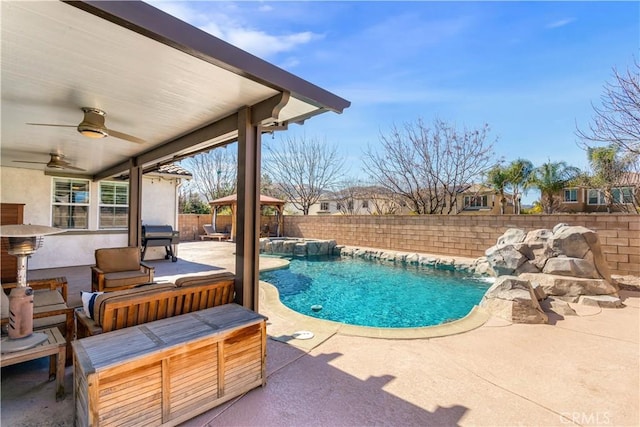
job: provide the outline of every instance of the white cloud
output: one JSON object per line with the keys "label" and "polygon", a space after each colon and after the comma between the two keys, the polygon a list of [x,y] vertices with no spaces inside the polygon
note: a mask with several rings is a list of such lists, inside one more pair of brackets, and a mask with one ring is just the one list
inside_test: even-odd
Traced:
{"label": "white cloud", "polygon": [[547,24],[546,28],[550,29],[559,28],[567,25],[575,21],[577,19],[573,18],[567,18],[559,20]]}
{"label": "white cloud", "polygon": [[285,52],[293,50],[297,46],[308,43],[316,37],[312,32],[304,32],[287,35],[271,35],[261,31],[236,28],[228,31],[226,35],[227,41],[234,45],[261,57],[268,57],[281,52]]}
{"label": "white cloud", "polygon": [[[209,2],[197,3],[193,6],[183,2],[159,1],[148,1],[154,6],[180,19],[257,56],[267,58],[280,53],[292,51],[301,46],[324,36],[308,31],[286,34],[270,34],[263,30],[252,28],[247,24],[240,22],[241,16],[238,12],[238,5],[233,3],[221,3]],[[269,5],[262,5],[257,9],[261,12],[268,13],[274,9]]]}

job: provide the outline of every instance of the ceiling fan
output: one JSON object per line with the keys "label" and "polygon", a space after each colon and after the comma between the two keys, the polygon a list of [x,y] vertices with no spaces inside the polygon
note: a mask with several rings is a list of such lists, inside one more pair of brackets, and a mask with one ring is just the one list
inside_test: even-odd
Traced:
{"label": "ceiling fan", "polygon": [[55,153],[50,153],[50,158],[49,162],[24,161],[18,160],[14,160],[14,162],[22,163],[39,164],[45,164],[47,168],[56,169],[60,169],[80,171],[86,171],[85,169],[79,168],[71,165],[69,161],[65,160],[65,156],[63,154]]}
{"label": "ceiling fan", "polygon": [[84,117],[81,123],[77,125],[51,124],[35,123],[26,123],[29,125],[44,126],[67,127],[76,127],[79,133],[87,137],[96,139],[110,136],[136,143],[145,143],[145,141],[139,138],[124,133],[109,129],[105,125],[105,120],[106,112],[96,108],[86,107],[82,107],[82,111],[84,112]]}

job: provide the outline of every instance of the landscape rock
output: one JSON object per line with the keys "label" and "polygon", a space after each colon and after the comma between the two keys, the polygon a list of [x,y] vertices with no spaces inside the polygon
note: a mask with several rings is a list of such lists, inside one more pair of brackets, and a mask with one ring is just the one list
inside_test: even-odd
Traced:
{"label": "landscape rock", "polygon": [[559,315],[564,316],[573,316],[577,315],[576,311],[570,306],[568,302],[555,298],[549,297],[540,303],[542,309],[546,312],[553,312]]}
{"label": "landscape rock", "polygon": [[603,308],[621,308],[625,306],[621,300],[617,296],[609,295],[588,295],[580,297],[579,303],[586,305],[593,306],[597,306]]}
{"label": "landscape rock", "polygon": [[509,229],[498,239],[497,244],[499,246],[511,244],[518,243],[522,242],[525,238],[527,234],[523,229],[513,228]]}
{"label": "landscape rock", "polygon": [[533,283],[537,283],[544,291],[547,295],[556,296],[577,297],[583,295],[617,295],[617,289],[604,279],[590,279],[541,273],[524,273],[518,277]]}
{"label": "landscape rock", "polygon": [[541,308],[535,295],[531,284],[527,281],[514,276],[500,276],[496,281],[487,291],[483,297],[480,306],[484,308],[494,316],[507,320],[514,323],[531,323],[535,324],[548,323],[548,318]]}
{"label": "landscape rock", "polygon": [[497,245],[490,248],[485,251],[485,255],[489,263],[497,276],[510,275],[514,274],[518,268],[527,261],[529,260],[527,257],[516,249],[513,244],[507,244],[505,245]]}
{"label": "landscape rock", "polygon": [[594,279],[601,278],[593,263],[580,258],[573,258],[562,256],[561,257],[549,258],[542,271],[543,273]]}
{"label": "landscape rock", "polygon": [[531,285],[535,295],[538,301],[542,301],[546,299],[547,295],[544,290],[539,284],[538,282],[530,282]]}

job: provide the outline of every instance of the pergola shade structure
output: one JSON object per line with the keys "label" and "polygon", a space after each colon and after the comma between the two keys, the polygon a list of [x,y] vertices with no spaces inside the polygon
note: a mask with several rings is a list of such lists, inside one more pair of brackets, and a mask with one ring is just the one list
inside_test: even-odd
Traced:
{"label": "pergola shade structure", "polygon": [[[229,196],[224,197],[208,202],[212,209],[212,223],[215,228],[217,213],[217,209],[220,207],[229,206],[231,210],[231,225],[230,240],[235,240],[236,217],[238,201],[237,194],[234,194]],[[283,228],[283,212],[285,201],[272,197],[264,195],[259,195],[259,199],[260,209],[264,206],[270,206],[275,208],[277,213],[277,237],[281,235]]]}
{"label": "pergola shade structure", "polygon": [[[238,141],[238,196],[236,286],[238,302],[249,308],[257,309],[260,153],[262,133],[286,129],[290,125],[328,111],[340,113],[350,105],[348,101],[177,19],[143,2],[98,1],[54,2],[1,2],[1,90],[2,114],[0,166],[39,169],[50,175],[59,174],[100,180],[126,175],[130,182],[129,245],[139,245],[141,237],[140,196],[142,174],[178,160],[218,146]],[[144,141],[138,144],[112,135],[102,139],[91,139],[81,135],[74,127],[83,120],[82,107],[98,108],[106,112],[105,126]],[[45,160],[51,153],[62,153],[83,171],[47,169],[44,164],[15,162]],[[29,123],[72,126],[42,126]]]}

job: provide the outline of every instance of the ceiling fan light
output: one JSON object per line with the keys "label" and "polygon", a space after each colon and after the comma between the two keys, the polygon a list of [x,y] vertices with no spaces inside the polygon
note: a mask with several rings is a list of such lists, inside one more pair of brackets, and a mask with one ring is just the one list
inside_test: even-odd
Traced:
{"label": "ceiling fan light", "polygon": [[97,139],[107,137],[108,133],[103,129],[94,126],[81,123],[77,128],[79,133],[86,137]]}

